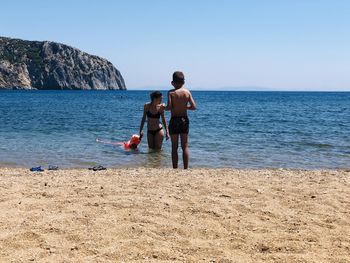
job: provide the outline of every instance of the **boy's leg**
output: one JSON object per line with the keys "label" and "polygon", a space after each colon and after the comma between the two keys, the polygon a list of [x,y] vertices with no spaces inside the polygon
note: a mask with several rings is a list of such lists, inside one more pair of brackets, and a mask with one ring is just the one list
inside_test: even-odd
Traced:
{"label": "boy's leg", "polygon": [[178,140],[179,134],[171,134],[170,137],[171,137],[172,147],[172,161],[173,167],[174,169],[178,168]]}
{"label": "boy's leg", "polygon": [[183,153],[183,159],[184,169],[186,169],[188,168],[189,160],[189,156],[188,139],[188,134],[186,133],[182,133],[181,135],[180,133],[181,141],[181,145]]}

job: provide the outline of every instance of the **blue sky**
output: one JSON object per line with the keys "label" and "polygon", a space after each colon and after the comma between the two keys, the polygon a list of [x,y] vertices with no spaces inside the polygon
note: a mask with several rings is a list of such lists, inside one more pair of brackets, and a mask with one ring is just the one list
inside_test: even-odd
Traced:
{"label": "blue sky", "polygon": [[69,0],[30,0],[1,0],[0,35],[31,40],[51,40],[71,45],[85,51],[108,59],[120,70],[124,77],[128,88],[156,88],[169,86],[171,74],[175,70],[183,70],[186,76],[188,88],[218,89],[232,87],[263,87],[280,90],[350,90],[350,1],[344,0],[230,0],[172,0],[131,0],[127,1],[107,0],[95,1]]}

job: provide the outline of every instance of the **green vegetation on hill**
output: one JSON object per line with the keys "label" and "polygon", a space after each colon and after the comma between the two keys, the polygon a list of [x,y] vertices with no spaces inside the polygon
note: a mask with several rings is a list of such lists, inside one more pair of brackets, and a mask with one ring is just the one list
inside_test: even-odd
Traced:
{"label": "green vegetation on hill", "polygon": [[44,41],[30,41],[0,37],[0,88],[51,89],[126,89],[124,81],[119,71],[109,62],[102,58],[88,54],[75,48],[59,43]]}
{"label": "green vegetation on hill", "polygon": [[0,54],[3,60],[6,60],[13,64],[23,63],[24,62],[28,61],[28,60],[38,64],[42,64],[42,60],[40,52],[41,48],[41,45],[37,42],[31,42],[29,45],[27,41],[18,40],[16,39],[12,40],[8,40],[5,38],[2,42],[6,42],[6,45],[0,45]]}

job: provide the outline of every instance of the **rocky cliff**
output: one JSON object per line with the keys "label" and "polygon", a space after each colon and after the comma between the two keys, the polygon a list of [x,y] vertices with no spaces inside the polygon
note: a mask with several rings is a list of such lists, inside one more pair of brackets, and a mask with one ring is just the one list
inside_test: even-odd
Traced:
{"label": "rocky cliff", "polygon": [[105,90],[126,89],[123,78],[119,71],[107,60],[96,56],[90,55],[75,48],[63,44],[52,42],[27,41],[23,40],[0,37],[0,88],[11,89],[70,89]]}

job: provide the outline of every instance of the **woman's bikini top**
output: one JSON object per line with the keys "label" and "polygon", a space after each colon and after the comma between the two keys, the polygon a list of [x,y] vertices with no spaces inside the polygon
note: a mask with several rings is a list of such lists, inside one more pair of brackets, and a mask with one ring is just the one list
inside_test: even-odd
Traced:
{"label": "woman's bikini top", "polygon": [[148,118],[152,118],[159,119],[161,115],[158,111],[156,114],[152,114],[149,110],[146,112]]}

